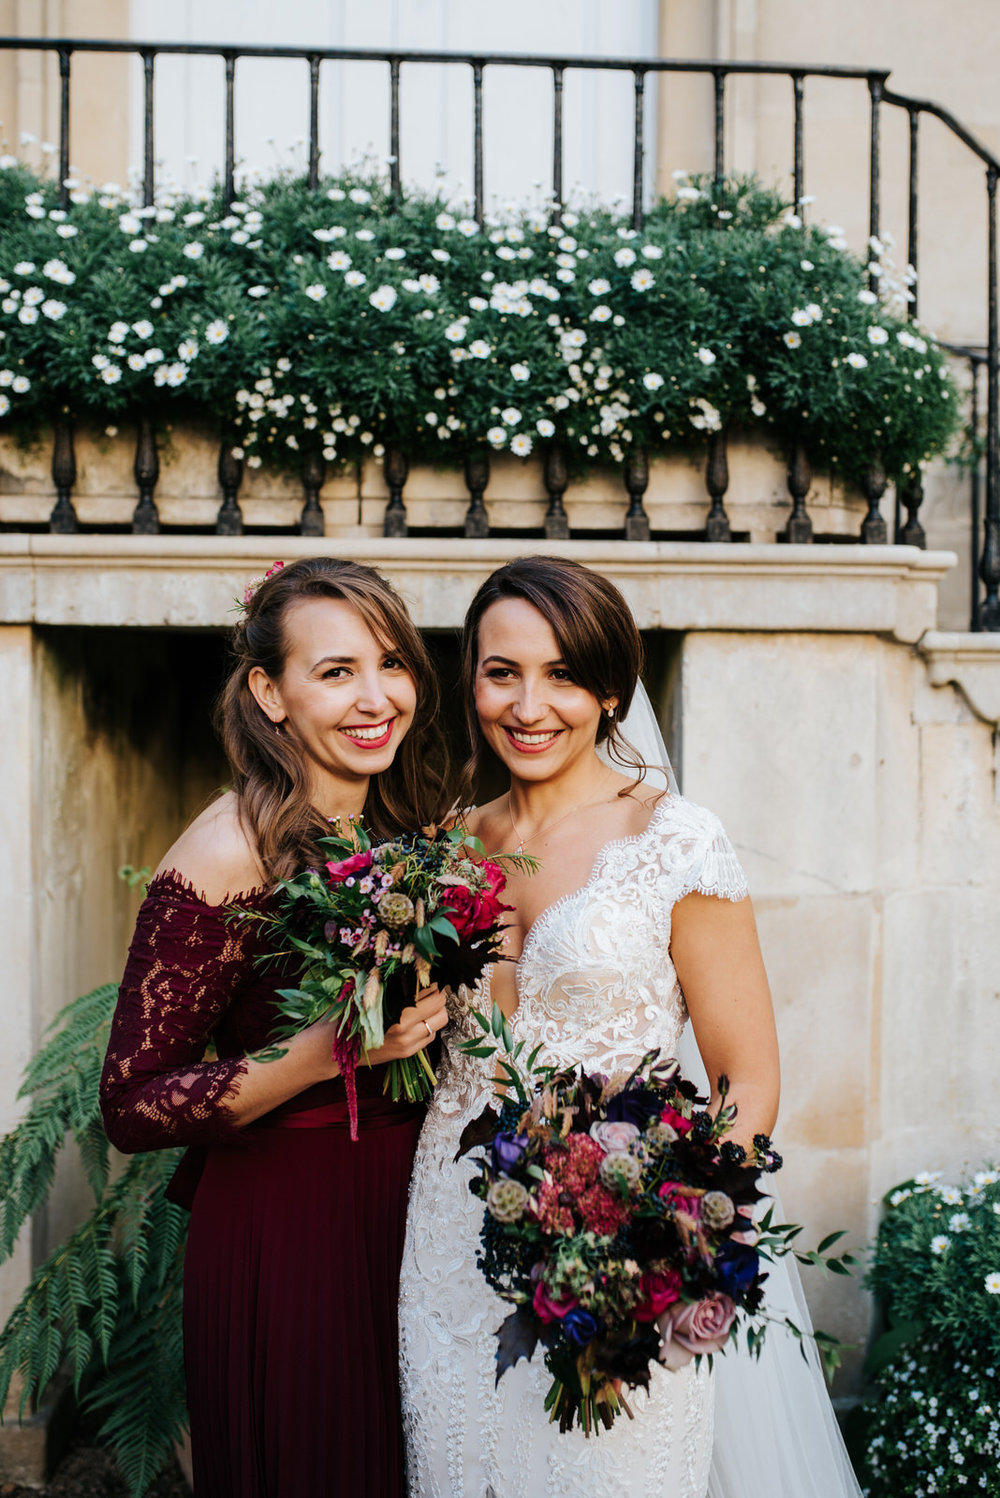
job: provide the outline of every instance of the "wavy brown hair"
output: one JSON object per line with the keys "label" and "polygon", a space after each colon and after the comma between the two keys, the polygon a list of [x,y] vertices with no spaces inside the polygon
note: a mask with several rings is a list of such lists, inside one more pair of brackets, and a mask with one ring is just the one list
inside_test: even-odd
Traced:
{"label": "wavy brown hair", "polygon": [[288,653],[286,621],[290,607],[305,598],[341,599],[356,608],[377,640],[399,658],[415,683],[417,698],[414,719],[390,767],[371,778],[364,810],[365,826],[380,838],[415,829],[439,819],[444,811],[445,748],[437,723],[439,692],[437,677],[421,636],[392,585],[370,566],[326,557],[303,558],[269,575],[253,594],[231,639],[232,665],[216,706],[216,724],[230,767],[240,820],[250,835],[268,880],[288,877],[321,857],[317,839],[330,831],[328,823],[311,803],[306,762],[291,727],[279,734],[254,697],[248,684],[251,671],[258,666],[274,681],[281,681]]}
{"label": "wavy brown hair", "polygon": [[602,702],[614,696],[618,701],[612,718],[601,714],[594,745],[607,742],[610,757],[635,774],[635,785],[642,781],[646,768],[639,754],[621,733],[618,724],[630,708],[643,665],[643,643],[633,615],[620,591],[607,579],[572,560],[543,555],[518,558],[495,571],[478,589],[463,623],[462,680],[466,719],[471,751],[462,773],[462,801],[470,802],[486,745],[475,709],[475,686],[479,657],[479,630],[484,613],[495,603],[510,598],[522,599],[537,609],[550,624],[572,679]]}

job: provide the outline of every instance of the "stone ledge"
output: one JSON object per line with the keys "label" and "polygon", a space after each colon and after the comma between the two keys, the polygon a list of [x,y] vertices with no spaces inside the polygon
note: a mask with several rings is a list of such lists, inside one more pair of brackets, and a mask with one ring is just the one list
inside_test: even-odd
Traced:
{"label": "stone ledge", "polygon": [[746,545],[664,542],[382,539],[336,541],[298,537],[108,536],[0,535],[0,622],[63,625],[122,625],[181,628],[217,628],[232,622],[233,601],[242,595],[248,577],[276,559],[328,554],[370,563],[385,572],[403,592],[420,627],[457,628],[475,590],[491,570],[516,555],[548,554],[570,557],[603,573],[623,589],[642,628],[687,631],[809,631],[884,634],[913,645],[936,623],[937,582],[955,563],[954,554],[901,547]]}
{"label": "stone ledge", "polygon": [[926,661],[929,682],[935,686],[956,685],[974,711],[984,722],[1000,724],[1000,635],[989,633],[963,633],[928,630],[919,641],[919,649]]}

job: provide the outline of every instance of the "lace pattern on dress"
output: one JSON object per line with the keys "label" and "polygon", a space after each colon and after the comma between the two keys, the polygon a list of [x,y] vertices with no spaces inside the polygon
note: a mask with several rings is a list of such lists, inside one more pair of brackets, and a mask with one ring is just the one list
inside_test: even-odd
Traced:
{"label": "lace pattern on dress", "polygon": [[[549,1426],[542,1405],[548,1381],[540,1356],[507,1372],[495,1388],[495,1330],[511,1309],[491,1293],[475,1267],[483,1205],[467,1189],[474,1167],[454,1157],[461,1131],[492,1096],[492,1061],[461,1054],[460,1043],[481,1034],[469,1011],[490,1008],[488,973],[472,993],[462,988],[451,1002],[439,1080],[417,1150],[401,1284],[401,1372],[411,1498],[602,1498],[611,1490],[637,1498],[705,1498],[712,1441],[712,1382],[706,1365],[673,1374],[655,1369],[649,1394],[636,1391],[636,1422],[622,1420],[596,1441]],[[746,879],[717,817],[678,796],[662,800],[645,831],[603,847],[585,884],[550,905],[529,930],[517,968],[518,1008],[511,1023],[516,1039],[539,1045],[542,1062],[609,1072],[633,1066],[648,1049],[673,1054],[688,1015],[669,951],[672,906],[694,890],[737,901],[747,895]]]}
{"label": "lace pattern on dress", "polygon": [[[139,914],[120,990],[101,1082],[101,1103],[108,1137],[118,1149],[127,1152],[214,1141],[237,1132],[228,1104],[247,1066],[244,1055],[206,1062],[201,1059],[218,1022],[253,974],[254,943],[249,940],[248,924],[232,919],[228,906],[211,906],[173,870],[152,880]],[[251,908],[269,896],[267,891],[252,891],[236,896],[234,902]]]}

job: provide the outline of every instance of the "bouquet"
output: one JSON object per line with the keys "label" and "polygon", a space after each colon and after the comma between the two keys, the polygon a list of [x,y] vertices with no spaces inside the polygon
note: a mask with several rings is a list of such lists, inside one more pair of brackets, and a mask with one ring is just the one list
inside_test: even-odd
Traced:
{"label": "bouquet", "polygon": [[[491,1107],[464,1130],[459,1153],[486,1146],[470,1188],[486,1203],[478,1264],[493,1290],[516,1308],[497,1331],[497,1378],[541,1343],[553,1381],[544,1405],[565,1432],[578,1423],[588,1435],[610,1427],[621,1411],[633,1418],[623,1388],[647,1387],[656,1361],[676,1370],[698,1356],[720,1352],[743,1324],[751,1352],[758,1352],[766,1326],[763,1306],[766,1259],[788,1251],[799,1227],[772,1224],[770,1209],[756,1226],[752,1209],[763,1196],[757,1178],[782,1164],[766,1135],[756,1135],[751,1156],[728,1138],[737,1109],[725,1102],[729,1084],[720,1078],[721,1108],[713,1115],[673,1061],[650,1052],[633,1072],[612,1077],[534,1067],[537,1084],[530,1092],[499,1010],[491,1021],[477,1014],[478,1023],[507,1047],[505,1095],[499,1114]],[[824,1257],[841,1232],[799,1257],[847,1274],[851,1256]],[[491,1055],[498,1049],[489,1035],[466,1046],[470,1054]],[[816,1338],[832,1350],[836,1339],[817,1332]]]}
{"label": "bouquet", "polygon": [[[502,957],[503,915],[511,908],[500,901],[507,877],[499,863],[482,857],[482,845],[462,828],[426,828],[423,833],[374,844],[360,821],[353,819],[350,837],[339,831],[319,842],[330,857],[321,870],[310,869],[280,883],[281,903],[275,912],[259,917],[277,932],[279,949],[274,958],[298,953],[304,965],[296,987],[278,990],[278,1008],[284,1022],[277,1035],[283,1040],[321,1019],[330,1021],[333,1053],[345,1080],[352,1138],[357,1139],[356,1068],[363,1051],[380,1048],[386,1032],[421,989],[435,983],[442,987],[474,984],[488,964]],[[437,1080],[424,1051],[387,1067],[386,1089],[413,1102],[428,1097]]]}

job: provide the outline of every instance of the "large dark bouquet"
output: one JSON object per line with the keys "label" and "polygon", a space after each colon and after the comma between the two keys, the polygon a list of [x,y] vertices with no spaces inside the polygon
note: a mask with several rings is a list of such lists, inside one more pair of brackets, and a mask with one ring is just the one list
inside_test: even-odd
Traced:
{"label": "large dark bouquet", "polygon": [[[553,1381],[545,1405],[564,1432],[579,1423],[588,1435],[630,1410],[622,1387],[647,1386],[656,1361],[674,1370],[699,1356],[720,1352],[743,1324],[751,1350],[758,1349],[766,1326],[763,1308],[766,1259],[790,1249],[798,1227],[772,1224],[770,1209],[755,1226],[753,1210],[763,1195],[757,1180],[782,1163],[765,1135],[757,1135],[750,1156],[729,1138],[736,1110],[724,1102],[729,1085],[721,1078],[722,1107],[713,1116],[674,1060],[660,1061],[652,1051],[632,1073],[610,1078],[534,1068],[534,1090],[516,1065],[516,1054],[499,1062],[507,1076],[507,1095],[498,1114],[491,1107],[463,1133],[461,1153],[486,1145],[470,1189],[486,1202],[479,1265],[494,1292],[517,1307],[498,1330],[497,1378],[541,1343]],[[839,1233],[800,1258],[846,1273],[850,1257],[823,1258]],[[487,1037],[466,1047],[474,1054],[491,1055],[498,1048]],[[505,1040],[502,1016],[493,1023],[478,1015],[482,1027]]]}
{"label": "large dark bouquet", "polygon": [[[356,819],[348,837],[338,831],[320,842],[330,857],[321,870],[309,869],[279,885],[282,896],[278,909],[262,918],[277,934],[280,955],[299,954],[304,964],[297,986],[278,990],[278,1007],[284,1021],[277,1034],[282,1040],[323,1018],[330,1022],[333,1054],[345,1079],[353,1138],[357,1137],[355,1070],[363,1051],[380,1048],[386,1032],[423,987],[473,985],[488,964],[502,956],[503,915],[511,908],[500,901],[507,879],[499,863],[483,858],[481,845],[461,827],[425,829],[423,833],[375,843]],[[429,1096],[436,1079],[424,1051],[390,1064],[386,1078],[386,1088],[413,1101]]]}

